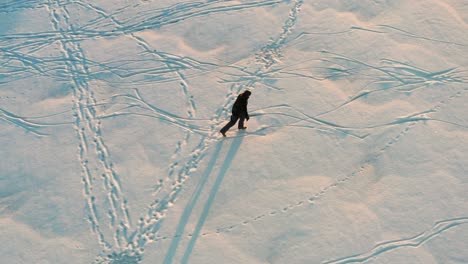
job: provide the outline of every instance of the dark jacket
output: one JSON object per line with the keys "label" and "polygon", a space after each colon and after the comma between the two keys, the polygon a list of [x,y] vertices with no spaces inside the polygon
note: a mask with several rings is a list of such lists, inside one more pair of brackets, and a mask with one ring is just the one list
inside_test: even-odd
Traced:
{"label": "dark jacket", "polygon": [[247,106],[248,102],[249,94],[245,93],[241,93],[237,98],[232,108],[232,114],[240,117],[244,117],[248,119],[249,115],[248,116]]}

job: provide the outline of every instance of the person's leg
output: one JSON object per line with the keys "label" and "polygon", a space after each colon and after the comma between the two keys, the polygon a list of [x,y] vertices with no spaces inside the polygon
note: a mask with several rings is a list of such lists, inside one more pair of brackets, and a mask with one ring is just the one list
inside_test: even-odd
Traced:
{"label": "person's leg", "polygon": [[245,129],[246,127],[244,125],[245,116],[240,116],[239,118],[238,129]]}
{"label": "person's leg", "polygon": [[232,126],[236,125],[235,124],[239,118],[238,116],[232,115],[230,121],[219,131],[224,135]]}

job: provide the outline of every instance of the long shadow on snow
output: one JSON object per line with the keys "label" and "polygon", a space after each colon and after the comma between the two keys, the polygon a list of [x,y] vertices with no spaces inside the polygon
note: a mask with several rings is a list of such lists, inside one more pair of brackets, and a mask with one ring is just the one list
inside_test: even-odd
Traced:
{"label": "long shadow on snow", "polygon": [[[220,168],[220,171],[210,192],[194,231],[182,258],[181,263],[187,263],[190,256],[193,251],[195,245],[212,206],[216,195],[227,172],[240,147],[244,137],[236,137],[232,142],[225,159]],[[183,230],[189,218],[189,213],[193,208],[202,190],[202,188],[206,181],[214,166],[217,155],[214,155],[207,169],[207,172],[204,178],[197,189],[192,200],[186,208],[180,224],[179,223],[178,231]],[[164,263],[171,263],[180,239],[179,237],[176,242],[173,242],[174,246],[172,244],[167,255]],[[223,139],[217,146],[215,153],[220,151]]]}
{"label": "long shadow on snow", "polygon": [[218,158],[220,151],[222,148],[223,141],[221,139],[217,144],[213,154],[201,179],[197,187],[190,200],[185,208],[183,213],[181,217],[175,233],[176,234],[172,241],[164,260],[163,264],[171,264],[175,255],[179,244],[184,235],[185,228],[189,220],[191,214],[200,196],[209,177],[212,172]]}

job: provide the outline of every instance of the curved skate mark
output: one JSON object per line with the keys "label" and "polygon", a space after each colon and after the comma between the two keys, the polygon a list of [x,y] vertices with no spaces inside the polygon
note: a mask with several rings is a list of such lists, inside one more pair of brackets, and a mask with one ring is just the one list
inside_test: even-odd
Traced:
{"label": "curved skate mark", "polygon": [[31,133],[37,136],[46,136],[49,134],[42,133],[37,130],[47,127],[56,126],[66,125],[70,125],[74,123],[63,122],[65,123],[42,123],[29,121],[28,118],[18,116],[1,108],[0,109],[0,118],[6,121],[22,128],[26,131]]}
{"label": "curved skate mark", "polygon": [[[115,95],[111,98],[124,98],[132,100],[137,102],[141,104],[142,108],[150,111],[157,115],[156,117],[190,132],[194,132],[202,135],[206,135],[208,131],[205,129],[190,124],[186,121],[198,121],[188,118],[183,118],[171,113],[157,107],[151,104],[144,99],[141,95],[138,89],[135,88],[134,91],[135,95],[127,94],[123,94]],[[137,113],[116,113],[108,115],[101,116],[102,119],[107,118],[114,117],[126,114],[126,115],[131,114],[137,115],[148,116],[148,115]]]}
{"label": "curved skate mark", "polygon": [[144,48],[145,52],[159,59],[155,60],[164,63],[169,73],[175,73],[177,79],[184,81],[186,80],[180,70],[191,70],[195,69],[200,70],[206,70],[210,67],[219,66],[212,63],[207,62],[203,62],[187,56],[180,56],[152,49],[148,43],[141,37],[131,34],[131,37],[136,40],[137,44]]}
{"label": "curved skate mark", "polygon": [[47,4],[42,0],[10,0],[0,4],[0,13],[3,13],[16,12],[23,9],[33,9],[42,8],[46,6]]}
{"label": "curved skate mark", "polygon": [[[157,84],[170,83],[181,80],[177,77],[171,77],[175,70],[166,68],[168,67],[156,68],[130,69],[120,69],[110,68],[110,66],[102,65],[98,65],[103,69],[95,71],[94,77],[115,86],[118,85],[126,84],[126,86],[137,87]],[[206,66],[190,67],[181,65],[183,66],[178,66],[178,69],[191,70],[196,70],[196,72],[184,75],[184,79],[187,80],[198,77],[211,72],[221,72],[220,68],[230,68],[229,66],[221,65],[212,66],[211,68],[206,68]],[[117,81],[110,78],[108,78],[108,74],[117,76],[122,79]],[[121,87],[116,89],[122,89]]]}
{"label": "curved skate mark", "polygon": [[447,69],[433,72],[426,70],[401,62],[395,60],[387,59],[381,59],[382,62],[389,65],[389,70],[403,77],[408,80],[407,83],[432,83],[436,82],[441,83],[461,83],[465,82],[466,77],[459,74],[467,71],[457,70],[457,67]]}
{"label": "curved skate mark", "polygon": [[[288,77],[277,76],[278,79],[283,78],[296,78],[294,77],[306,78],[321,81],[329,79],[333,80],[359,74],[355,70],[343,65],[337,61],[332,61],[325,59],[321,56],[320,58],[313,58],[300,61],[278,68],[277,73],[285,75]],[[330,65],[328,66],[299,66],[312,61],[316,61],[325,63]],[[359,73],[362,78],[371,76],[365,73]],[[311,70],[315,70],[315,75],[310,75]],[[300,73],[300,71],[306,71],[306,73]],[[294,70],[292,71],[286,71],[286,69]],[[269,77],[273,79],[275,77]]]}
{"label": "curved skate mark", "polygon": [[[114,24],[118,26],[122,26],[121,22],[115,18],[115,15],[121,13],[130,7],[130,5],[119,9],[115,12],[112,14],[107,13],[106,10],[94,4],[88,2],[80,1],[75,1],[76,4],[93,11],[99,15],[104,19],[108,19]],[[100,19],[96,19],[90,22],[94,23]],[[101,27],[105,27],[105,25],[101,25]]]}
{"label": "curved skate mark", "polygon": [[[269,108],[284,107],[284,108],[294,110],[295,114],[290,114],[282,112],[261,112],[257,113],[253,112],[252,116],[274,115],[278,116],[282,116],[294,119],[294,122],[281,125],[277,125],[263,126],[256,131],[253,132],[253,134],[260,135],[264,135],[264,130],[268,130],[273,128],[296,127],[300,127],[314,129],[320,131],[349,135],[357,138],[362,139],[370,134],[360,135],[354,132],[362,130],[368,130],[366,129],[359,129],[342,126],[326,122],[326,121],[316,119],[288,105],[280,105],[278,106],[267,107]],[[315,124],[313,125],[300,125],[301,122],[305,122]],[[302,116],[297,116],[298,113]]]}
{"label": "curved skate mark", "polygon": [[[77,4],[95,12],[100,16],[96,18],[89,21],[89,23],[84,26],[80,26],[77,30],[84,31],[92,31],[92,29],[87,29],[93,26],[96,28],[104,28],[111,25],[109,24],[113,24],[116,26],[123,26],[123,22],[117,19],[116,17],[134,6],[133,4],[127,5],[114,10],[114,12],[110,13],[104,9],[94,4],[88,2],[82,1],[77,1],[76,5]],[[110,22],[108,24],[104,24],[105,20]]]}
{"label": "curved skate mark", "polygon": [[[318,35],[339,35],[353,32],[354,31],[366,31],[374,33],[383,34],[387,32],[385,32],[367,28],[356,26],[352,26],[347,29],[342,30],[338,31],[328,32],[303,32],[299,33],[296,37],[292,38],[288,43],[292,43],[286,46],[288,47],[292,47],[312,39],[313,36]],[[306,38],[304,37],[309,35],[313,35],[312,36],[311,38]]]}
{"label": "curved skate mark", "polygon": [[408,238],[397,240],[385,242],[378,244],[371,250],[367,252],[360,254],[341,258],[329,261],[323,262],[321,263],[328,264],[360,263],[375,258],[384,253],[390,251],[395,250],[399,248],[406,247],[418,247],[428,241],[440,235],[444,232],[448,230],[461,225],[468,224],[468,217],[460,217],[458,218],[450,219],[437,222],[432,226],[432,228],[415,236]]}
{"label": "curved skate mark", "polygon": [[283,2],[279,0],[268,0],[266,1],[259,1],[255,2],[226,5],[226,1],[211,1],[182,4],[178,4],[172,7],[158,10],[142,11],[137,15],[126,20],[118,21],[119,26],[110,31],[101,31],[90,28],[95,25],[96,21],[87,24],[77,29],[77,35],[80,37],[97,37],[95,36],[106,37],[124,35],[143,31],[149,29],[160,28],[168,25],[178,23],[193,18],[212,14],[237,11],[258,7],[275,5]]}
{"label": "curved skate mark", "polygon": [[[364,31],[372,33],[383,34],[390,34],[392,33],[412,38],[447,44],[466,47],[468,46],[468,44],[460,43],[451,41],[441,40],[415,34],[405,30],[389,25],[380,25],[376,26],[384,30],[373,29],[356,26],[352,26],[347,29],[339,31],[333,32],[302,32],[295,37],[296,38],[291,39],[291,45],[287,45],[290,47],[297,45],[310,40],[310,38],[304,38],[304,36],[310,35],[314,36],[315,35],[336,35],[350,33],[354,31]],[[299,39],[301,41],[295,41]]]}
{"label": "curved skate mark", "polygon": [[[254,111],[253,116],[272,115],[277,115],[289,117],[297,120],[293,123],[277,127],[293,126],[297,126],[306,127],[324,130],[322,129],[330,130],[351,135],[362,139],[362,137],[358,135],[351,133],[351,131],[364,131],[373,129],[378,128],[399,125],[406,123],[415,122],[421,122],[434,121],[448,123],[462,127],[466,127],[462,125],[443,120],[431,118],[424,116],[427,112],[418,113],[403,117],[399,117],[394,120],[389,122],[358,127],[359,126],[347,126],[334,123],[321,119],[316,118],[305,113],[295,108],[288,105],[277,105],[265,108],[264,108],[259,112]],[[265,112],[266,109],[283,108],[290,109],[297,113],[302,116],[293,115],[282,112]],[[304,121],[315,124],[320,126],[315,126],[295,125],[298,123]]]}
{"label": "curved skate mark", "polygon": [[351,26],[350,29],[350,31],[356,30],[361,31],[367,31],[369,32],[381,34],[385,33],[385,32],[372,29],[356,26]]}
{"label": "curved skate mark", "polygon": [[[25,78],[37,75],[51,77],[57,76],[57,71],[56,67],[58,67],[60,60],[59,58],[40,58],[27,54],[22,53],[11,49],[0,48],[0,50],[4,52],[4,58],[8,61],[1,66],[10,69],[8,72],[9,77],[16,77],[12,80],[18,80],[21,78],[16,75],[23,73],[29,75],[23,76]],[[24,66],[19,66],[15,61],[19,62]],[[50,74],[51,71],[54,74]]]}
{"label": "curved skate mark", "polygon": [[192,18],[217,13],[235,11],[239,11],[245,9],[254,8],[264,6],[269,6],[278,4],[282,2],[278,0],[271,0],[269,1],[261,1],[229,5],[209,7],[207,6],[218,3],[215,1],[208,1],[204,3],[200,3],[200,7],[189,6],[186,11],[180,8],[176,9],[172,12],[165,10],[159,14],[155,15],[152,13],[150,17],[136,18],[140,20],[132,25],[126,25],[118,30],[125,32],[135,32],[153,28],[159,28],[162,26],[180,22]]}
{"label": "curved skate mark", "polygon": [[[166,58],[155,60],[168,65],[172,65],[171,68],[165,67],[156,67],[146,68],[141,64],[141,68],[133,67],[129,69],[127,61],[123,60],[108,62],[109,65],[87,59],[86,60],[89,69],[92,70],[93,74],[84,74],[79,77],[89,79],[93,78],[102,79],[110,84],[122,84],[122,82],[132,83],[133,86],[140,85],[169,82],[180,80],[180,77],[167,77],[173,74],[175,70],[199,70],[195,73],[183,74],[184,83],[190,78],[212,71],[219,71],[219,68],[229,68],[236,69],[236,67],[228,65],[218,65],[213,63],[203,62],[197,60],[189,57],[182,57],[164,52],[147,50],[146,53],[150,53],[156,55],[161,55]],[[22,39],[17,38],[21,36],[12,37],[14,45],[9,45],[1,48],[11,59],[6,61],[4,66],[10,70],[8,75],[3,78],[0,82],[4,82],[15,81],[37,75],[52,77],[57,79],[67,81],[68,76],[64,75],[63,71],[60,67],[60,63],[63,63],[63,59],[57,58],[37,58],[33,56],[24,54],[15,50],[28,48],[27,53],[29,53],[33,50],[38,50],[55,42],[67,41],[63,34],[70,36],[76,41],[85,39],[76,37],[77,29],[68,29],[56,30],[56,36],[44,34],[31,36],[32,32],[24,35],[27,40],[21,43],[17,43]],[[118,82],[105,78],[110,75],[114,75],[123,79]],[[96,9],[102,10],[102,12],[98,12],[99,17],[106,16],[104,10],[95,6]],[[24,66],[19,67],[14,64],[15,60],[21,61]],[[136,61],[134,60],[129,63],[141,63],[146,60]],[[80,58],[80,54],[74,54],[76,58]],[[155,79],[147,80],[148,75]],[[9,42],[7,41],[1,41],[2,36],[0,36],[0,42]],[[115,66],[111,64],[122,64]],[[128,77],[136,77],[131,79]]]}
{"label": "curved skate mark", "polygon": [[[374,80],[365,85],[362,90],[343,103],[319,114],[316,117],[335,111],[359,99],[374,93],[392,90],[408,93],[437,83],[467,83],[468,81],[465,70],[459,70],[456,68],[451,68],[438,71],[432,71],[424,70],[409,64],[390,59],[381,59],[382,66],[377,66],[339,54],[326,51],[322,51],[322,54],[331,54],[334,56],[329,59],[309,59],[292,65],[302,64],[308,61],[317,60],[339,66],[339,69],[335,66],[323,67],[312,67],[318,69],[322,68],[331,72],[322,76],[311,76],[307,74],[292,74],[298,77],[317,79],[315,80],[334,79],[352,75],[368,75],[362,72],[357,72],[347,66],[340,64],[339,61],[362,66],[386,74],[383,76],[370,75]],[[370,86],[378,83],[385,84],[382,88],[374,89],[366,89]],[[289,73],[283,70],[279,72],[287,74]]]}
{"label": "curved skate mark", "polygon": [[[264,1],[226,5],[226,1],[208,1],[204,3],[195,3],[196,6],[189,6],[185,9],[177,8],[173,11],[165,9],[160,10],[156,15],[153,10],[145,12],[140,12],[140,14],[125,21],[112,20],[110,14],[108,17],[112,23],[116,23],[122,25],[110,30],[87,29],[96,23],[95,21],[77,28],[72,29],[68,28],[57,29],[52,32],[21,33],[17,34],[11,34],[0,36],[0,42],[5,42],[12,40],[28,39],[27,46],[36,47],[39,45],[48,45],[55,41],[62,42],[67,40],[67,36],[79,41],[92,38],[109,37],[115,37],[143,31],[149,29],[158,28],[183,21],[191,18],[209,15],[219,13],[231,12],[260,7],[277,5],[283,2],[279,0],[268,0]],[[87,6],[102,15],[106,16],[103,10],[87,4]],[[22,49],[27,45],[21,45]],[[68,3],[60,3],[59,4],[65,5]],[[136,23],[131,20],[138,20]],[[48,3],[44,6],[49,7]],[[80,2],[81,4],[86,5],[85,3]],[[116,11],[121,13],[121,10]],[[216,6],[209,6],[219,4]]]}
{"label": "curved skate mark", "polygon": [[387,75],[393,80],[395,80],[403,84],[406,82],[394,74],[390,71],[381,68],[356,59],[351,58],[337,53],[331,52],[322,49],[321,53],[335,56],[334,59],[347,61],[365,66],[372,69],[379,71]]}
{"label": "curved skate mark", "polygon": [[[289,40],[285,46],[289,48],[303,43],[308,41],[312,39],[314,36],[319,35],[339,35],[348,33],[353,31],[353,30],[349,28],[344,30],[329,32],[307,32],[305,31],[298,34],[294,37]],[[308,35],[311,35],[311,38],[307,38]]]}
{"label": "curved skate mark", "polygon": [[[101,22],[105,20],[111,19],[110,23],[116,24],[122,28],[133,21],[147,21],[151,18],[168,19],[180,13],[194,9],[201,8],[220,2],[219,0],[215,1],[210,0],[205,2],[196,2],[180,3],[174,4],[168,7],[158,8],[153,9],[149,10],[142,10],[132,17],[121,21],[116,20],[114,17],[130,7],[130,5],[123,8],[112,14],[106,13],[103,9],[99,9],[103,12],[98,12],[102,16],[98,19],[92,20],[92,21],[79,29],[84,30],[92,30],[91,27],[103,26]],[[109,25],[104,24],[105,27]]]}
{"label": "curved skate mark", "polygon": [[[321,52],[337,55],[336,59],[341,59],[353,63],[360,64],[384,73],[392,77],[390,80],[380,76],[375,76],[380,79],[378,82],[384,82],[390,84],[396,82],[397,84],[387,87],[371,90],[366,90],[367,86],[377,83],[377,82],[372,82],[366,85],[364,89],[346,101],[331,109],[315,115],[317,117],[333,112],[363,97],[369,96],[371,94],[396,89],[399,91],[408,92],[437,83],[466,83],[465,76],[459,75],[464,71],[451,68],[444,70],[432,72],[404,63],[389,59],[381,59],[382,63],[390,66],[385,66],[379,67],[334,53],[330,53],[326,51]],[[406,86],[410,88],[403,88]]]}
{"label": "curved skate mark", "polygon": [[395,32],[400,35],[406,36],[412,38],[425,40],[435,42],[459,46],[468,47],[468,44],[454,42],[430,38],[425,36],[420,36],[410,32],[406,30],[400,29],[394,26],[388,25],[376,25],[379,27],[390,30],[391,32]]}

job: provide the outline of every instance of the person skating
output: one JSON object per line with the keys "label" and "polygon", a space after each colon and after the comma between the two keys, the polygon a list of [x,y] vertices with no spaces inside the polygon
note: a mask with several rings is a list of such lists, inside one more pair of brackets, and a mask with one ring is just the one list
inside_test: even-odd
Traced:
{"label": "person skating", "polygon": [[238,96],[232,108],[232,114],[230,120],[220,131],[221,134],[225,137],[226,137],[226,133],[239,119],[238,128],[241,130],[246,128],[244,125],[244,120],[249,120],[249,116],[247,108],[248,100],[251,94],[251,92],[247,90],[239,95]]}

